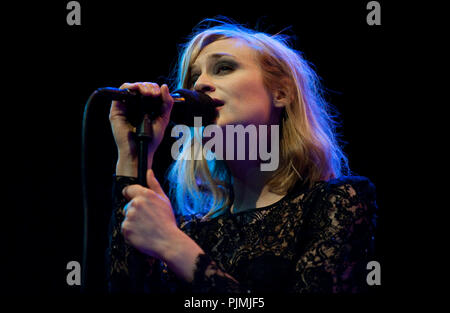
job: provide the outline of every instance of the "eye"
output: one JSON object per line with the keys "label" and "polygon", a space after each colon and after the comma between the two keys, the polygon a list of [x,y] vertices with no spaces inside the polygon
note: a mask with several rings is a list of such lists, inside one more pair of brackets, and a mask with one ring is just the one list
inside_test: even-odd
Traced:
{"label": "eye", "polygon": [[190,85],[193,86],[194,86],[195,82],[196,82],[200,75],[200,74],[197,73],[193,73],[190,78]]}
{"label": "eye", "polygon": [[217,74],[225,74],[230,72],[234,70],[234,66],[232,64],[221,62],[222,63],[218,63],[215,67],[214,73]]}

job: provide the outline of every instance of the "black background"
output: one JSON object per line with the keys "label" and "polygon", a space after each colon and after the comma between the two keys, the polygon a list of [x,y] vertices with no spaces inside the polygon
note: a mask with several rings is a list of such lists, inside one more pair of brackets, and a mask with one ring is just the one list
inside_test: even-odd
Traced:
{"label": "black background", "polygon": [[[313,64],[328,91],[327,99],[340,111],[341,131],[352,171],[368,178],[376,185],[380,210],[377,238],[378,260],[382,267],[382,286],[374,288],[374,296],[383,295],[393,289],[392,283],[398,273],[393,255],[395,239],[389,236],[393,214],[390,199],[395,177],[393,148],[397,133],[391,130],[395,105],[390,98],[396,78],[394,74],[397,56],[393,47],[403,36],[394,28],[395,10],[387,1],[381,1],[382,26],[370,26],[366,23],[367,1],[328,1],[300,2],[281,1],[197,2],[187,3],[139,1],[116,2],[112,1],[81,2],[81,26],[67,26],[67,0],[56,4],[33,3],[4,10],[9,22],[5,37],[6,92],[13,96],[4,107],[2,125],[10,135],[2,137],[6,183],[3,193],[5,197],[6,262],[3,287],[7,293],[20,294],[74,295],[80,292],[79,287],[66,285],[66,264],[73,260],[81,262],[83,214],[81,196],[80,164],[81,146],[81,122],[85,102],[95,89],[107,86],[118,87],[124,82],[147,81],[165,82],[177,58],[178,45],[185,42],[193,27],[205,18],[223,15],[272,34],[281,31],[289,35],[295,35],[294,48],[304,52],[305,58]],[[110,213],[109,200],[116,153],[108,121],[109,104],[99,100],[94,107],[90,126],[89,167],[90,177],[89,290],[94,294],[102,293],[104,288],[103,255],[106,244],[106,228]],[[157,155],[154,168],[161,183],[166,168],[170,161],[170,138],[166,138]]]}

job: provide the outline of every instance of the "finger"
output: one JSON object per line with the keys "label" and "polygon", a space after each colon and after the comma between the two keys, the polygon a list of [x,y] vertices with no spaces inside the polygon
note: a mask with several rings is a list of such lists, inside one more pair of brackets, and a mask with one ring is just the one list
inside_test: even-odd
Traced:
{"label": "finger", "polygon": [[150,96],[156,96],[154,97],[160,96],[160,88],[158,84],[149,82],[136,82],[134,83],[125,83],[120,86],[119,89],[127,89],[137,91],[141,94],[143,95]]}
{"label": "finger", "polygon": [[[126,82],[128,83],[124,83],[118,88],[124,90],[125,89],[137,91],[139,90],[139,84],[141,83],[130,83]],[[127,108],[123,101],[119,101],[115,100],[111,103],[113,103],[113,107],[118,109],[125,114],[126,112],[126,108]]]}
{"label": "finger", "polygon": [[123,196],[129,201],[134,198],[138,196],[140,196],[148,198],[149,196],[149,192],[151,192],[151,190],[140,185],[134,184],[136,185],[131,185],[124,188],[122,191]]}
{"label": "finger", "polygon": [[138,83],[128,83],[128,82],[123,84],[118,88],[121,89],[129,89],[131,90],[138,89]]}
{"label": "finger", "polygon": [[129,224],[126,219],[121,224],[121,232],[125,240],[125,243],[130,244],[129,237],[130,233]]}
{"label": "finger", "polygon": [[159,183],[156,178],[152,169],[148,169],[146,174],[147,182],[147,184],[151,190],[152,190],[158,194],[164,196],[165,198],[165,194]]}
{"label": "finger", "polygon": [[160,88],[158,84],[154,83],[146,82],[139,85],[140,90],[139,90],[142,95],[155,97],[159,97],[161,94]]}
{"label": "finger", "polygon": [[128,202],[124,207],[122,211],[123,216],[127,217],[126,216],[127,214],[127,210],[129,209],[130,202]]}
{"label": "finger", "polygon": [[[113,110],[118,110],[124,114],[125,114],[126,110],[126,107],[123,101],[119,101],[115,100],[111,102],[113,104],[111,108]],[[118,88],[121,89],[127,89],[132,90],[138,88],[136,84],[128,83],[124,83]],[[110,119],[113,116],[115,115],[110,115]]]}
{"label": "finger", "polygon": [[165,84],[163,84],[160,89],[161,96],[164,103],[163,112],[163,116],[168,116],[170,113],[172,109],[174,101],[171,95],[170,94],[168,86]]}

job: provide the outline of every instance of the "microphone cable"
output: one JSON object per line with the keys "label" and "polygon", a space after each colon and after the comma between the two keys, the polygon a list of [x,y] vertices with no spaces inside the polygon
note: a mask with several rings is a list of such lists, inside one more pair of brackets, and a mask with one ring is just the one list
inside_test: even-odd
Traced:
{"label": "microphone cable", "polygon": [[97,96],[98,92],[96,89],[89,97],[85,105],[82,122],[81,147],[81,185],[83,212],[83,230],[82,253],[81,276],[81,292],[84,293],[86,292],[87,284],[86,277],[87,279],[87,274],[88,238],[88,227],[89,217],[88,215],[89,211],[88,207],[87,174],[87,159],[86,152],[87,148],[88,120],[89,113],[93,99]]}
{"label": "microphone cable", "polygon": [[[83,212],[83,231],[82,252],[81,275],[81,292],[85,294],[87,287],[87,279],[88,267],[87,263],[88,253],[89,217],[87,173],[87,145],[89,114],[93,101],[96,96],[109,96],[111,100],[126,100],[130,95],[130,91],[107,87],[98,89],[91,93],[85,105],[82,121],[81,148],[81,180],[82,188],[81,188]],[[216,107],[224,104],[215,100],[204,94],[183,89],[179,89],[170,95],[174,98],[174,103],[182,103],[185,105],[178,105],[176,110],[172,110],[171,119],[174,118],[177,123],[185,123],[191,126],[196,126],[192,119],[196,116],[203,117],[207,123],[211,123],[216,117]],[[130,96],[141,101],[140,95],[132,94]],[[155,107],[155,112],[150,113],[158,114],[161,107]],[[153,107],[146,107],[150,110]],[[143,112],[141,108],[140,112]]]}

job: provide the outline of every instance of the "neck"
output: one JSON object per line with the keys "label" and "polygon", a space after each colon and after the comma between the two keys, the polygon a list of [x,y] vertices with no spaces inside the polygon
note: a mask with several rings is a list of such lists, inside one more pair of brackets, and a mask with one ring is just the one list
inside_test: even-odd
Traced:
{"label": "neck", "polygon": [[227,161],[233,180],[234,201],[230,211],[237,212],[248,210],[246,209],[261,207],[269,205],[277,201],[282,198],[282,195],[278,195],[270,192],[267,183],[273,173],[268,171],[261,171],[260,166],[260,161],[246,160],[247,161],[237,160]]}

